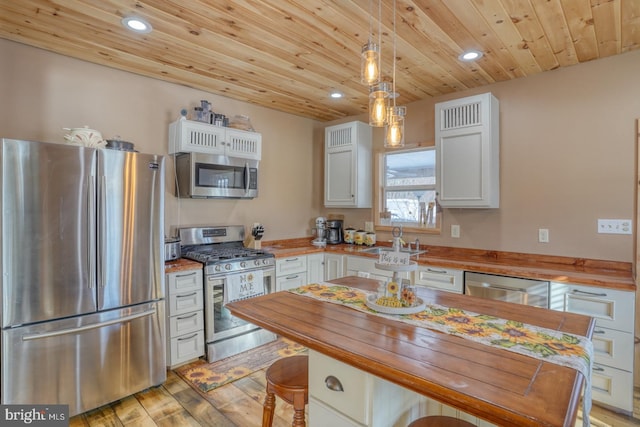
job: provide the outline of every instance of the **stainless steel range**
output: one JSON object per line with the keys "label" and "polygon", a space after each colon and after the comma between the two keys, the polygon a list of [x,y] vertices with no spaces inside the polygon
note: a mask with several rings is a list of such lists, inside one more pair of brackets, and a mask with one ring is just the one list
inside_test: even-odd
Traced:
{"label": "stainless steel range", "polygon": [[214,226],[208,227],[179,228],[182,257],[201,262],[204,266],[205,316],[205,330],[208,362],[213,362],[267,343],[276,339],[276,335],[257,326],[231,315],[225,307],[226,303],[242,299],[246,299],[273,292],[275,288],[275,259],[273,255],[260,250],[251,249],[243,247],[244,233],[244,226]]}

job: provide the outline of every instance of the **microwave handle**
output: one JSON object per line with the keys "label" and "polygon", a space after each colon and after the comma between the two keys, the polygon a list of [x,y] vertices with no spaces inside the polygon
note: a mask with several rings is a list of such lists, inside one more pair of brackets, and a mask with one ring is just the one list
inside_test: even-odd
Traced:
{"label": "microwave handle", "polygon": [[244,188],[245,194],[247,193],[249,189],[250,173],[249,163],[247,162],[246,161],[244,170],[245,170]]}

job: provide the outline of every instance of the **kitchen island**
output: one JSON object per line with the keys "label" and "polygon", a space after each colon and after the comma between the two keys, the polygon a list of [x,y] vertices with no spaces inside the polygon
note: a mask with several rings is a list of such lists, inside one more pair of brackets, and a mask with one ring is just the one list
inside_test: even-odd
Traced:
{"label": "kitchen island", "polygon": [[[438,332],[285,291],[233,303],[226,305],[232,314],[299,343],[326,356],[405,388],[501,426],[573,426],[584,380],[581,374],[572,369]],[[419,296],[426,302],[467,310],[591,338],[595,320],[584,316],[425,289],[421,289]],[[378,285],[377,281],[356,277],[346,277],[330,282],[373,291]]]}

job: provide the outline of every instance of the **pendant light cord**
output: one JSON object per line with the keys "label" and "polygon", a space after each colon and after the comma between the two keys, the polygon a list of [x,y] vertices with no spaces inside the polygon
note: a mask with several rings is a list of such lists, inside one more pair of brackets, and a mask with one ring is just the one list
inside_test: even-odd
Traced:
{"label": "pendant light cord", "polygon": [[378,61],[379,77],[380,75],[379,81],[382,81],[382,65],[381,61],[382,55],[382,38],[381,36],[382,32],[381,30],[382,26],[381,22],[382,18],[382,0],[378,0],[378,45],[380,50],[380,54],[378,56]]}

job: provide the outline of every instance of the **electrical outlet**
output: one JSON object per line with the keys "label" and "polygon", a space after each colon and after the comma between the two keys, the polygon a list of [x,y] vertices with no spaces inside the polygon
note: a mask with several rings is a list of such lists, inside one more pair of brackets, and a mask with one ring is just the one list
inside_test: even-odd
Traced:
{"label": "electrical outlet", "polygon": [[374,232],[374,223],[372,222],[366,221],[365,224],[365,231],[368,232]]}
{"label": "electrical outlet", "polygon": [[459,238],[460,236],[460,226],[458,225],[451,225],[451,237],[454,238]]}
{"label": "electrical outlet", "polygon": [[598,219],[598,226],[597,224],[598,233],[611,234],[632,234],[632,220],[601,219]]}
{"label": "electrical outlet", "polygon": [[539,234],[538,239],[540,243],[548,243],[549,241],[549,231],[550,230],[541,228],[541,229],[538,230]]}

